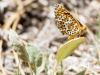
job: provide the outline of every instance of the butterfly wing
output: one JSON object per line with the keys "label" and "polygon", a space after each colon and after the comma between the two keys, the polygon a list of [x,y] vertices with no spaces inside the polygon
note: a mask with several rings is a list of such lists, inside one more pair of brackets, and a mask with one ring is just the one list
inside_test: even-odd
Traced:
{"label": "butterfly wing", "polygon": [[67,36],[76,35],[81,31],[81,26],[82,24],[77,21],[69,12],[69,11],[64,8],[63,5],[59,4],[58,4],[56,5],[55,6],[55,12],[54,10],[55,14],[55,19],[57,23],[57,26],[60,30],[63,35],[69,35]]}

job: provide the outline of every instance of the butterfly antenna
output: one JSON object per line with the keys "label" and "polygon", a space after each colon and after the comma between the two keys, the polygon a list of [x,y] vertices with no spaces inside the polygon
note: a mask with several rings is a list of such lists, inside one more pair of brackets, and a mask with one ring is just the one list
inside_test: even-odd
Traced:
{"label": "butterfly antenna", "polygon": [[74,10],[77,17],[78,15],[78,19],[79,21],[79,17],[78,12],[76,8],[74,8]]}

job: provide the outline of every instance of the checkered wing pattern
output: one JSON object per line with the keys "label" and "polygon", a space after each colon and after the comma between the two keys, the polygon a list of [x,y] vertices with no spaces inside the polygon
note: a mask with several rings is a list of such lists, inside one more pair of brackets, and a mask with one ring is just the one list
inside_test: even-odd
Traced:
{"label": "checkered wing pattern", "polygon": [[69,40],[75,38],[76,36],[80,36],[81,35],[86,31],[86,27],[84,26],[70,14],[70,12],[66,9],[65,8],[63,5],[59,4],[58,4],[56,5],[55,6],[55,12],[54,10],[55,14],[55,21],[56,19],[58,29],[60,30],[63,35],[68,35],[69,37],[68,38]]}

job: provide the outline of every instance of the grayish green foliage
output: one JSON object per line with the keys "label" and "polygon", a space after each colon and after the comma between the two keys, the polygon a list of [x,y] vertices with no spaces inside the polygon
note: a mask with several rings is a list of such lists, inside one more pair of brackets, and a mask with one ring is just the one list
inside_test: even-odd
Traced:
{"label": "grayish green foliage", "polygon": [[28,62],[29,60],[29,58],[24,45],[20,39],[15,31],[11,30],[10,29],[9,38],[9,39],[13,47],[13,48],[18,55],[20,59],[22,59],[24,61]]}
{"label": "grayish green foliage", "polygon": [[[25,46],[27,47],[26,48],[28,55],[29,53],[29,58],[31,65],[31,66],[33,69],[35,73],[36,74],[42,71],[41,69],[43,69],[43,67],[40,67],[41,66],[43,62],[41,61],[43,61],[41,52],[34,46],[29,44]],[[40,68],[40,69],[39,71],[39,66]]]}

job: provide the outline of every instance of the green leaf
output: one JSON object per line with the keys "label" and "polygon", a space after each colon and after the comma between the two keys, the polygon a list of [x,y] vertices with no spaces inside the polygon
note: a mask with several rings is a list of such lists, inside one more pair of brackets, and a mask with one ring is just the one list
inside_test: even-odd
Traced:
{"label": "green leaf", "polygon": [[13,48],[18,55],[20,59],[22,59],[24,61],[28,62],[29,60],[28,55],[26,51],[25,46],[24,44],[18,36],[16,32],[12,30],[10,30],[9,37],[9,39],[13,47]]}
{"label": "green leaf", "polygon": [[60,48],[59,49],[56,55],[57,63],[60,63],[63,59],[67,57],[72,53],[73,53],[74,50],[82,43],[87,39],[83,37],[79,37],[81,38],[76,38],[71,40],[66,43]]}
{"label": "green leaf", "polygon": [[77,75],[84,75],[86,70],[82,71],[76,74]]}
{"label": "green leaf", "polygon": [[41,66],[42,62],[42,54],[40,53],[38,53],[36,57],[35,62],[37,67]]}
{"label": "green leaf", "polygon": [[40,75],[40,74],[44,69],[45,64],[45,60],[43,58],[41,66],[37,67],[36,73],[38,73],[35,75]]}

